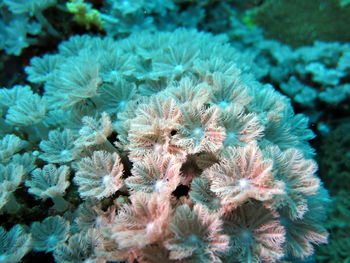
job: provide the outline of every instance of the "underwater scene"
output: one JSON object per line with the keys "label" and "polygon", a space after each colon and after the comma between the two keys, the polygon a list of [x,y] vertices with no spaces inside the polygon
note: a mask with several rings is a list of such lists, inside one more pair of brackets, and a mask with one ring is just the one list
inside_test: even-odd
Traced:
{"label": "underwater scene", "polygon": [[298,263],[350,263],[350,0],[0,0],[0,263]]}

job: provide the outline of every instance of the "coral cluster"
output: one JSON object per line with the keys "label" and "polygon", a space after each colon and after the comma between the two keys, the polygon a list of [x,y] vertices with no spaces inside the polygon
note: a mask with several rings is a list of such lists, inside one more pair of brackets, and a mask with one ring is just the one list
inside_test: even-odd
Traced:
{"label": "coral cluster", "polygon": [[55,5],[58,0],[0,0],[0,50],[4,49],[8,55],[9,54],[19,56],[23,49],[38,42],[38,38],[45,33],[54,37],[58,38],[60,37],[60,33],[54,29],[54,28],[43,14],[44,10]]}
{"label": "coral cluster", "polygon": [[[276,262],[304,259],[313,255],[313,246],[327,242],[327,232],[323,226],[328,200],[327,194],[316,174],[317,166],[313,158],[314,152],[308,142],[314,135],[308,128],[308,119],[300,114],[295,114],[288,99],[274,90],[271,85],[263,85],[254,79],[239,52],[228,44],[226,37],[180,29],[172,33],[140,33],[118,41],[85,35],[72,37],[59,45],[57,53],[34,58],[26,69],[29,81],[43,90],[42,94],[34,93],[29,86],[17,86],[0,91],[2,141],[0,145],[1,163],[0,184],[1,190],[0,211],[7,214],[23,209],[16,198],[16,190],[22,185],[38,199],[52,199],[51,216],[40,222],[33,222],[29,230],[19,225],[7,232],[1,228],[0,260],[12,253],[12,262],[18,262],[31,246],[36,251],[52,251],[56,262],[102,262],[123,260],[129,262]],[[64,195],[72,183],[82,200],[79,208]],[[13,253],[10,244],[16,239],[18,252]]]}
{"label": "coral cluster", "polygon": [[229,27],[229,18],[232,13],[231,10],[234,1],[202,0],[155,0],[151,1],[143,0],[119,0],[121,1],[106,0],[101,8],[102,17],[104,29],[109,36],[124,36],[132,33],[146,31],[154,32],[158,30],[174,30],[179,27],[198,28],[214,32],[222,32]]}
{"label": "coral cluster", "polygon": [[323,105],[327,104],[331,106],[340,108],[346,103],[350,96],[350,85],[348,80],[350,72],[350,66],[349,62],[350,52],[350,43],[314,41],[313,45],[303,46],[293,49],[289,46],[278,41],[265,38],[261,28],[256,28],[250,29],[233,16],[231,20],[232,26],[231,36],[233,37],[235,46],[247,55],[247,59],[252,61],[252,70],[258,79],[265,82],[272,83],[298,105],[306,109],[320,112],[325,111]]}
{"label": "coral cluster", "polygon": [[[81,26],[80,30],[88,30],[104,32],[111,37],[127,36],[132,33],[145,31],[154,32],[161,30],[171,31],[179,27],[197,28],[214,32],[222,32],[229,27],[229,18],[232,13],[232,0],[226,2],[215,0],[190,0],[154,0],[150,1],[144,0],[107,0],[103,1],[81,0],[0,0],[0,50],[4,50],[9,55],[19,56],[26,47],[45,45],[49,37],[57,41],[72,33],[77,24]],[[62,19],[57,21],[57,16]],[[50,7],[51,11],[47,12]]]}

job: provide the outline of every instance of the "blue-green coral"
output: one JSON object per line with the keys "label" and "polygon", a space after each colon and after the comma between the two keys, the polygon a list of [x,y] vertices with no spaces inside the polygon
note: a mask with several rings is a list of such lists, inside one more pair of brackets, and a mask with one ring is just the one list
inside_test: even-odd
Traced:
{"label": "blue-green coral", "polygon": [[[286,258],[303,259],[313,254],[313,245],[327,242],[327,232],[323,226],[324,211],[313,204],[326,205],[327,196],[315,173],[314,152],[308,142],[314,135],[307,127],[307,118],[299,113],[295,115],[288,99],[274,90],[272,86],[259,83],[249,73],[249,66],[239,52],[229,45],[225,36],[214,36],[194,30],[179,29],[174,32],[141,33],[117,41],[108,37],[74,36],[59,45],[57,53],[33,59],[31,65],[27,67],[28,80],[40,86],[42,94],[33,93],[28,86],[16,86],[0,94],[1,98],[12,97],[10,105],[0,104],[3,112],[1,122],[9,124],[2,132],[13,139],[13,150],[4,139],[4,156],[21,151],[33,152],[36,167],[24,181],[28,192],[42,199],[51,198],[55,204],[50,210],[65,215],[72,225],[68,239],[56,238],[54,257],[57,262],[111,261],[124,260],[145,262],[150,259],[150,251],[163,257],[163,261],[200,262],[232,262],[278,262]],[[79,215],[84,206],[94,204],[87,215]],[[16,108],[32,101],[24,113]],[[124,204],[118,202],[118,196],[129,196]],[[23,94],[32,99],[26,100],[17,94]],[[40,229],[36,222],[31,230]],[[62,231],[67,231],[67,225],[63,224]],[[75,199],[79,195],[84,201]],[[16,193],[17,185],[11,191]]]}

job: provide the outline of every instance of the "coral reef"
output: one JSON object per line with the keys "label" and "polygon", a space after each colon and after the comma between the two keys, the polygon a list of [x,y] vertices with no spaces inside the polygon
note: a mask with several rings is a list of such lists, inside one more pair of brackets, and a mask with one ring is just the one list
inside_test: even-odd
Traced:
{"label": "coral reef", "polygon": [[44,10],[55,5],[58,0],[2,0],[0,3],[0,12],[1,16],[0,25],[0,50],[4,49],[8,55],[9,54],[19,56],[23,49],[35,43],[37,39],[34,37],[41,35],[45,32],[49,35],[59,39],[62,35],[54,28],[43,14]]}
{"label": "coral reef", "polygon": [[[35,92],[28,86],[15,86],[0,92],[1,128],[1,166],[0,187],[10,194],[1,197],[1,212],[7,215],[10,210],[8,200],[16,201],[18,214],[24,213],[28,201],[18,202],[16,194],[22,184],[39,206],[48,207],[47,218],[31,225],[32,234],[16,231],[23,239],[27,234],[32,236],[13,262],[17,262],[31,247],[37,251],[52,251],[56,262],[105,262],[110,261],[145,262],[276,262],[304,260],[313,255],[313,246],[326,243],[328,234],[324,226],[329,198],[316,173],[315,153],[309,142],[315,135],[308,128],[308,118],[301,114],[295,114],[288,98],[279,93],[270,85],[265,85],[254,79],[245,55],[230,45],[226,36],[199,32],[195,30],[178,29],[174,32],[138,33],[117,41],[109,37],[73,36],[59,45],[57,52],[34,58],[26,69],[29,82],[39,87],[40,93]],[[5,249],[1,249],[0,259],[8,254],[8,245],[14,234],[4,231]],[[53,200],[54,206],[47,202],[48,197]],[[45,248],[45,241],[53,245]]]}
{"label": "coral reef", "polygon": [[232,29],[230,34],[233,40],[233,45],[243,53],[246,57],[245,62],[250,61],[249,69],[260,81],[273,84],[276,88],[293,100],[295,106],[299,108],[311,118],[312,122],[316,122],[323,118],[328,118],[332,119],[336,117],[332,112],[334,109],[343,111],[345,115],[349,113],[348,103],[350,96],[349,76],[350,72],[349,61],[350,47],[349,43],[315,41],[312,45],[304,46],[294,49],[287,45],[272,39],[266,39],[263,30],[257,27],[251,28],[240,21],[236,17],[232,17],[231,20]]}
{"label": "coral reef", "polygon": [[318,262],[346,262],[350,260],[348,252],[350,245],[350,241],[348,235],[350,228],[347,218],[349,217],[350,208],[349,197],[349,185],[344,183],[347,181],[350,175],[349,148],[350,138],[348,134],[349,124],[349,119],[341,119],[339,123],[332,123],[332,126],[336,126],[329,134],[323,138],[321,146],[321,151],[318,158],[320,165],[320,175],[327,187],[329,188],[332,199],[332,204],[329,218],[325,225],[330,233],[330,243],[325,247],[318,247],[316,258]]}
{"label": "coral reef", "polygon": [[350,36],[346,25],[350,22],[349,18],[350,10],[348,6],[342,5],[346,1],[336,0],[318,0],[310,1],[296,0],[292,2],[287,0],[266,0],[262,5],[252,11],[253,21],[265,29],[267,37],[281,41],[294,47],[299,47],[305,45],[311,45],[315,40],[324,41],[334,41],[349,42]]}

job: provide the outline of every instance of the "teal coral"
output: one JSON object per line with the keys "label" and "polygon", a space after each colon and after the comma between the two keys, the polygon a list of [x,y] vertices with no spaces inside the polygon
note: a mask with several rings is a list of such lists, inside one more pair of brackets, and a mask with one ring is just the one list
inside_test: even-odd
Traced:
{"label": "teal coral", "polygon": [[[295,114],[288,99],[274,90],[272,86],[259,83],[250,74],[241,54],[229,45],[225,36],[214,36],[194,30],[179,29],[174,32],[141,33],[121,40],[114,40],[108,37],[74,36],[60,44],[57,53],[34,59],[27,69],[28,79],[40,87],[43,93],[34,93],[28,86],[9,89],[1,96],[12,96],[11,105],[2,105],[4,121],[17,120],[18,128],[2,132],[13,139],[13,149],[4,140],[5,156],[25,150],[38,157],[30,177],[24,183],[29,193],[44,200],[34,200],[42,206],[49,197],[55,204],[49,211],[64,215],[72,226],[67,238],[56,239],[54,257],[57,262],[101,262],[121,260],[147,262],[151,251],[158,251],[164,262],[171,260],[178,262],[228,262],[232,259],[238,262],[278,262],[284,258],[302,259],[313,254],[313,245],[327,243],[327,233],[322,226],[324,219],[321,215],[324,211],[313,203],[328,197],[315,173],[314,152],[308,141],[315,135],[308,128],[308,120],[304,115]],[[25,113],[10,108],[26,102],[18,94],[39,98]],[[300,245],[302,254],[295,253]],[[62,226],[62,233],[69,228]],[[206,199],[211,201],[207,209]],[[82,212],[89,205],[89,211]]]}
{"label": "teal coral", "polygon": [[55,250],[58,244],[64,242],[68,238],[69,230],[70,226],[68,222],[58,215],[53,217],[48,217],[42,222],[34,222],[31,226],[30,231],[32,235],[33,245],[33,249],[37,251],[41,251],[50,252]]}
{"label": "teal coral", "polygon": [[16,225],[8,231],[0,227],[0,262],[5,263],[20,262],[24,255],[31,249],[32,241],[31,234],[28,234],[24,226],[20,225]]}

